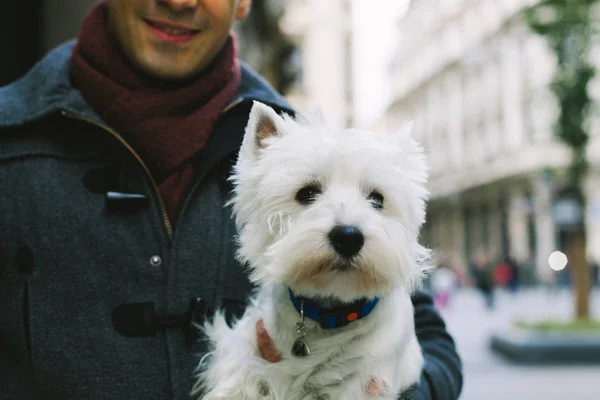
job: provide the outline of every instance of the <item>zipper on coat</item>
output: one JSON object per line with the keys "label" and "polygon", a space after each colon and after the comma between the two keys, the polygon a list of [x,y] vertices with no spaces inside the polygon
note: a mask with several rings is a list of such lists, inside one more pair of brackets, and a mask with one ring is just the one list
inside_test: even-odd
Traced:
{"label": "zipper on coat", "polygon": [[244,99],[243,97],[239,97],[233,101],[221,111],[221,115],[225,114],[226,113],[230,110],[244,101]]}
{"label": "zipper on coat", "polygon": [[170,241],[172,241],[173,233],[172,225],[169,219],[166,207],[158,186],[147,165],[133,148],[126,142],[124,138],[111,128],[92,119],[72,114],[62,110],[61,114],[68,118],[78,120],[89,123],[109,133],[121,143],[134,157],[145,172],[153,187],[158,200],[161,215],[166,232]]}
{"label": "zipper on coat", "polygon": [[[68,118],[78,120],[89,123],[109,133],[121,143],[134,157],[145,172],[152,185],[159,203],[159,207],[164,227],[171,243],[173,236],[173,230],[171,222],[168,216],[167,210],[159,189],[158,185],[152,175],[147,165],[139,155],[125,140],[121,135],[111,128],[92,119],[62,111],[61,114]],[[236,99],[222,110],[221,115],[226,113],[244,101],[243,96]]]}

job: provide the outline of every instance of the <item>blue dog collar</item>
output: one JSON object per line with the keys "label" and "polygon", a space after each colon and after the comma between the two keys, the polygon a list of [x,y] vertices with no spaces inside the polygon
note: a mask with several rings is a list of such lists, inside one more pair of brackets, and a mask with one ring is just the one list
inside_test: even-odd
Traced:
{"label": "blue dog collar", "polygon": [[299,314],[301,311],[301,304],[304,302],[303,308],[304,316],[319,323],[323,329],[332,329],[345,326],[354,321],[368,316],[372,311],[378,302],[378,298],[368,300],[363,299],[340,308],[332,309],[327,309],[320,307],[307,299],[298,297],[289,289],[290,300]]}

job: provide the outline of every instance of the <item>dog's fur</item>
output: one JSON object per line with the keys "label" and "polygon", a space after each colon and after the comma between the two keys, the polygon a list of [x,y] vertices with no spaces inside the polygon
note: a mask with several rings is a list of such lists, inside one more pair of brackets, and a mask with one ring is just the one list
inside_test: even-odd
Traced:
{"label": "dog's fur", "polygon": [[[194,394],[204,393],[203,400],[280,399],[395,399],[400,392],[419,380],[424,359],[415,335],[413,311],[410,294],[427,267],[430,252],[418,243],[419,230],[425,218],[426,182],[426,162],[421,148],[410,136],[410,126],[390,135],[378,135],[368,131],[331,129],[318,117],[295,119],[278,115],[266,105],[255,102],[233,176],[234,194],[231,202],[239,232],[239,258],[250,267],[251,279],[261,287],[241,319],[230,329],[221,313],[203,327],[212,344],[212,350],[201,362]],[[323,329],[314,321],[306,319],[306,338],[311,350],[310,356],[299,358],[290,353],[297,336],[296,324],[301,318],[289,299],[288,288],[324,306],[347,303],[362,298],[379,297],[379,302],[370,315],[341,328]],[[336,253],[328,239],[328,233],[339,224],[358,228],[364,234],[364,245],[356,256],[348,260]],[[261,319],[283,359],[277,363],[265,362],[258,349],[255,325]],[[318,189],[311,204],[301,204],[296,197],[299,190],[308,184]],[[369,398],[366,389],[373,379],[382,392]],[[383,195],[383,208],[374,207],[372,193]]]}

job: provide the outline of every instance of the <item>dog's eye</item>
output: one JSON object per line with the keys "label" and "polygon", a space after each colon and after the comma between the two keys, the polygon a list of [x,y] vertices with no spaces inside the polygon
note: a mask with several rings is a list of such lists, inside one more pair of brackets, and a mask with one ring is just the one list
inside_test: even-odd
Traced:
{"label": "dog's eye", "polygon": [[315,201],[317,195],[321,194],[322,190],[318,185],[314,184],[310,184],[305,186],[299,190],[296,194],[296,201],[302,205],[306,205],[310,204]]}
{"label": "dog's eye", "polygon": [[371,203],[374,209],[382,209],[384,204],[384,199],[383,195],[376,191],[372,191],[367,197],[367,198]]}

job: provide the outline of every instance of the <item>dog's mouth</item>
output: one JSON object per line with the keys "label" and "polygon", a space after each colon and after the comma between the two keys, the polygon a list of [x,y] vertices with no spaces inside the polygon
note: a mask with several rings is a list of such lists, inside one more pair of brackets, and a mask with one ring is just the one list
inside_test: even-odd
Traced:
{"label": "dog's mouth", "polygon": [[354,271],[358,268],[355,262],[351,260],[347,260],[349,261],[342,261],[334,262],[331,267],[331,270],[341,273],[346,273]]}
{"label": "dog's mouth", "polygon": [[310,290],[319,292],[326,296],[330,295],[341,294],[341,298],[347,299],[348,295],[361,293],[369,296],[379,291],[387,282],[383,276],[379,275],[374,267],[366,263],[365,260],[359,257],[349,259],[345,259],[340,257],[328,257],[318,259],[306,260],[291,271],[296,272],[283,281],[283,282],[294,290],[302,290],[302,288],[310,288]]}

